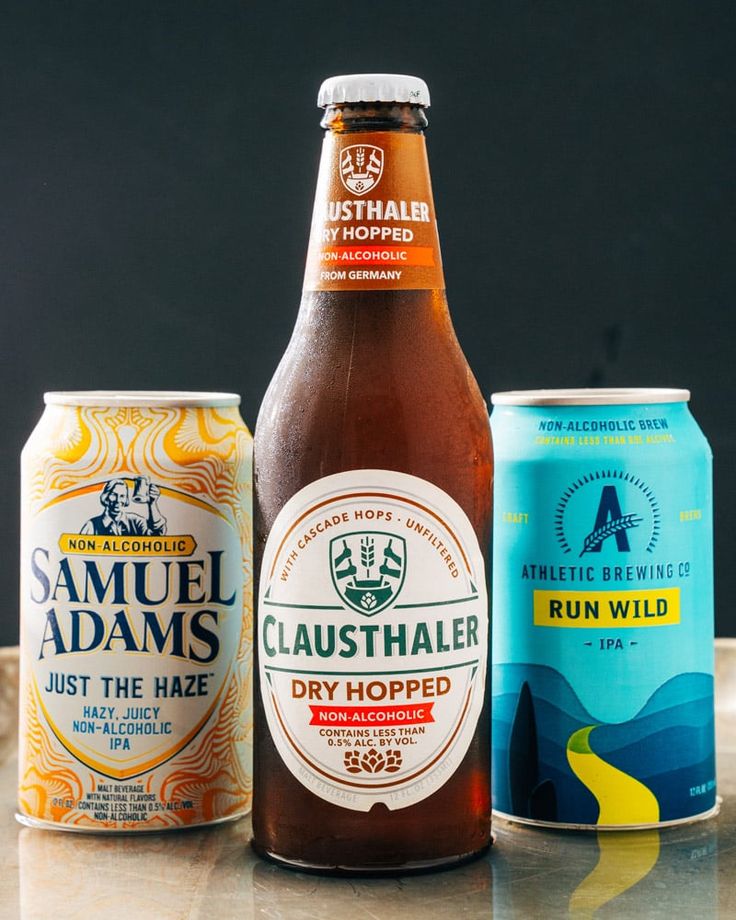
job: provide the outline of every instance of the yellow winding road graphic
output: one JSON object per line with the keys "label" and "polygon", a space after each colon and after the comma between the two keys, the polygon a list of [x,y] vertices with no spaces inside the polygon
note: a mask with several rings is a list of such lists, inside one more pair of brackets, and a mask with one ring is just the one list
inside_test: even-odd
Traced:
{"label": "yellow winding road graphic", "polygon": [[659,823],[659,804],[651,790],[638,780],[609,764],[591,750],[588,737],[597,726],[589,726],[573,733],[567,742],[567,756],[570,767],[583,784],[590,790],[598,802],[600,809],[597,824],[603,826],[619,826]]}
{"label": "yellow winding road graphic", "polygon": [[[596,866],[571,895],[569,903],[569,912],[577,918],[592,917],[598,909],[641,881],[656,865],[660,849],[660,834],[655,830],[598,834],[599,860]],[[589,744],[589,736],[596,726],[589,726],[574,733],[567,742],[567,756],[571,769],[598,801],[600,810],[597,824],[609,827],[657,823],[659,819],[659,807],[656,797],[644,784],[606,762],[592,751]]]}

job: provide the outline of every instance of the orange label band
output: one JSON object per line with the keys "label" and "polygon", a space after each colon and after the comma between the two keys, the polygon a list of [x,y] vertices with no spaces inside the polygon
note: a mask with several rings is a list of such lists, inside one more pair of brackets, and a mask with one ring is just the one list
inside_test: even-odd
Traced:
{"label": "orange label band", "polygon": [[424,136],[420,134],[402,134],[383,132],[337,135],[328,132],[325,137],[318,181],[307,261],[304,289],[310,291],[445,289]]}
{"label": "orange label band", "polygon": [[350,246],[346,247],[324,247],[319,254],[322,265],[367,265],[371,264],[413,266],[424,266],[431,267],[435,265],[433,248],[427,247],[364,246]]}

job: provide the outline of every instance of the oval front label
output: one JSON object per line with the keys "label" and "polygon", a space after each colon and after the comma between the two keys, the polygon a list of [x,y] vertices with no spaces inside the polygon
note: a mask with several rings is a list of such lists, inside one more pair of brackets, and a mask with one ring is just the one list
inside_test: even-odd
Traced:
{"label": "oval front label", "polygon": [[367,811],[378,801],[395,810],[427,798],[453,775],[468,750],[483,703],[487,660],[488,614],[484,562],[475,532],[461,507],[443,491],[421,478],[384,470],[355,470],[322,478],[298,492],[282,509],[269,535],[262,565],[258,613],[260,685],[269,728],[280,755],[294,776],[319,797],[354,810]]}

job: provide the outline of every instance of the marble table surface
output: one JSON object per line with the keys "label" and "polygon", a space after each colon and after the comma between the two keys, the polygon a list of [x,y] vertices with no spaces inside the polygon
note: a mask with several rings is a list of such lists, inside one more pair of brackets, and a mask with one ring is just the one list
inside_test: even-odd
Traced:
{"label": "marble table surface", "polygon": [[259,860],[249,848],[249,819],[217,827],[164,835],[108,837],[42,831],[21,827],[14,819],[16,756],[15,744],[14,649],[0,649],[0,848],[0,920],[139,920],[287,920],[338,918],[342,920],[438,920],[442,918],[544,918],[681,918],[706,920],[736,916],[736,641],[719,639],[717,653],[719,791],[724,799],[720,815],[707,821],[657,832],[567,833],[525,828],[495,821],[496,843],[488,855],[463,867],[429,875],[390,879],[333,879],[291,872]]}

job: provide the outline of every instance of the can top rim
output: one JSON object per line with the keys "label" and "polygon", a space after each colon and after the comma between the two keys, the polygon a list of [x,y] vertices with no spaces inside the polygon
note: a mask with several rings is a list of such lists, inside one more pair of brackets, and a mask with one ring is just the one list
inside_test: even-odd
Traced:
{"label": "can top rim", "polygon": [[583,388],[504,391],[492,394],[491,400],[494,405],[539,406],[549,405],[562,406],[610,405],[666,403],[688,402],[690,398],[690,391],[686,389],[672,388],[645,388]]}
{"label": "can top rim", "polygon": [[216,392],[181,391],[90,390],[88,391],[53,391],[44,393],[44,404],[49,405],[111,407],[212,407],[240,406],[240,396],[234,393]]}

